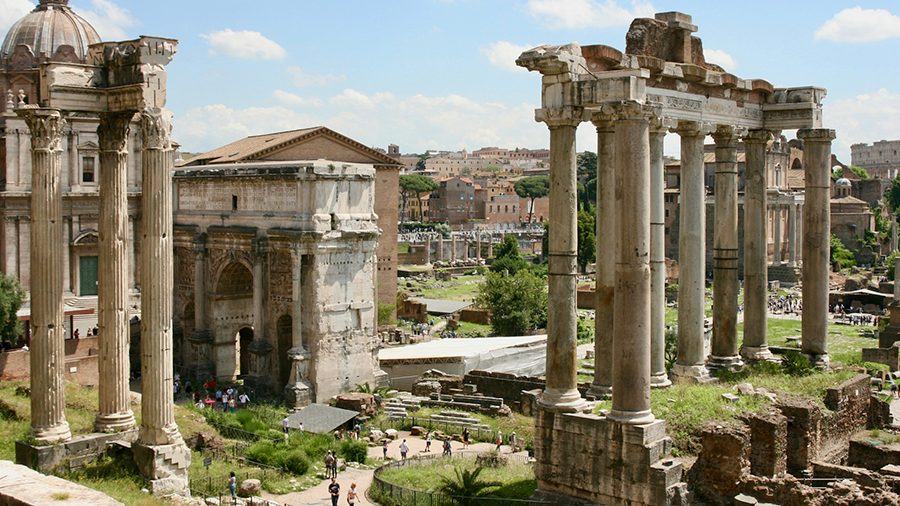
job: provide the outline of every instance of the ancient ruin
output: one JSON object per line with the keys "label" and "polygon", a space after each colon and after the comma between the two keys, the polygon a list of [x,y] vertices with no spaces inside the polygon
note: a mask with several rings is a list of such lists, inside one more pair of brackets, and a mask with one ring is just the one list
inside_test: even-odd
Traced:
{"label": "ancient ruin", "polygon": [[[148,197],[141,216],[142,252],[140,270],[143,293],[141,354],[142,358],[142,420],[138,441],[132,446],[138,466],[154,493],[184,492],[190,456],[174,421],[172,353],[172,227],[171,172],[172,168],[171,115],[166,109],[166,74],[164,68],[176,53],[177,41],[154,37],[143,37],[127,42],[99,42],[88,38],[84,63],[72,58],[53,58],[42,64],[39,85],[28,98],[6,108],[26,122],[30,136],[31,168],[30,282],[32,298],[31,382],[32,388],[32,436],[39,442],[50,443],[68,440],[71,436],[65,414],[65,387],[63,379],[63,313],[64,235],[61,204],[62,142],[68,117],[99,117],[100,188],[99,195],[99,291],[100,367],[98,431],[123,431],[135,426],[129,396],[128,326],[129,246],[128,196],[129,132],[135,117],[140,122],[141,192]],[[68,13],[67,0],[42,0],[35,13]]]}
{"label": "ancient ruin", "polygon": [[[550,129],[551,159],[548,346],[545,390],[538,400],[535,449],[538,496],[566,503],[582,502],[639,505],[685,504],[687,496],[680,463],[667,458],[671,442],[665,435],[665,421],[656,420],[650,408],[650,384],[668,381],[660,364],[663,312],[653,309],[664,289],[658,275],[662,234],[658,210],[663,207],[662,138],[670,130],[680,135],[682,144],[682,210],[680,255],[678,360],[673,373],[676,381],[704,380],[708,367],[733,368],[748,360],[766,360],[766,238],[761,220],[766,213],[764,154],[773,133],[795,128],[804,143],[806,196],[803,211],[803,352],[816,364],[827,365],[827,332],[830,172],[830,150],[835,131],[822,128],[822,88],[776,88],[762,79],[743,80],[704,61],[701,40],[691,35],[697,29],[688,15],[671,11],[631,23],[625,53],[608,46],[539,46],[520,55],[517,65],[542,74],[542,106],[534,116]],[[576,167],[575,130],[584,120],[594,123],[598,136],[598,219],[597,314],[606,327],[596,333],[594,395],[612,394],[612,409],[605,417],[580,413],[586,404],[577,390],[576,331]],[[716,143],[714,271],[714,330],[711,356],[702,356],[704,289],[704,233],[703,138],[711,134]],[[738,201],[736,145],[742,137],[746,145],[748,182],[745,195],[748,220],[757,222],[745,228],[745,348],[738,350],[737,320],[738,268]]]}

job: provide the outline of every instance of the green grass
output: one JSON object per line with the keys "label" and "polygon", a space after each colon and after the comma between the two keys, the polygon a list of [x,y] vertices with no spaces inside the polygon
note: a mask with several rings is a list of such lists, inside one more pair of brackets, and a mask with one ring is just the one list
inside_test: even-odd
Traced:
{"label": "green grass", "polygon": [[[519,438],[524,438],[527,444],[533,441],[534,433],[534,419],[514,412],[509,416],[503,417],[493,417],[479,413],[467,412],[471,417],[479,419],[481,424],[489,425],[494,432],[500,430],[505,435],[504,440],[514,430]],[[415,411],[409,411],[409,416],[425,419],[430,417],[430,415],[439,413],[447,408],[435,407],[422,407]],[[389,427],[386,416],[383,412],[379,412],[377,416],[367,424],[370,427],[378,427],[383,423],[385,427]],[[473,440],[476,440],[477,432],[472,432]]]}
{"label": "green grass", "polygon": [[477,336],[481,336],[485,337],[493,334],[491,326],[476,323],[459,321],[457,332],[467,337]]}
{"label": "green grass", "polygon": [[[409,489],[430,492],[436,492],[440,485],[442,477],[455,478],[454,469],[474,469],[476,465],[475,460],[465,459],[455,459],[449,462],[445,459],[434,458],[420,465],[410,465],[386,469],[380,476],[384,481]],[[500,486],[488,489],[485,495],[489,497],[512,499],[527,499],[535,492],[537,485],[532,465],[525,463],[508,463],[507,465],[496,467],[485,467],[479,478],[485,481],[494,481],[501,482]]]}
{"label": "green grass", "polygon": [[413,292],[408,288],[405,289],[411,297],[418,297],[465,301],[470,301],[477,296],[479,284],[484,278],[484,275],[468,275],[454,276],[451,281],[439,281],[431,276],[426,282],[412,281],[413,288],[422,290]]}

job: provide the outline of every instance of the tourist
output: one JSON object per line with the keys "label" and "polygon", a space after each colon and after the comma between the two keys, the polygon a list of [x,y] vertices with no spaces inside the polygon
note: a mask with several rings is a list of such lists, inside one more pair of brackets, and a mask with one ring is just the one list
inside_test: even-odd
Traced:
{"label": "tourist", "polygon": [[205,399],[205,403],[209,409],[213,409],[213,405],[215,401],[212,399],[207,395]]}
{"label": "tourist", "polygon": [[282,421],[283,432],[288,435],[290,430],[289,427],[289,417],[285,417]]}
{"label": "tourist", "polygon": [[354,506],[356,502],[357,496],[356,487],[356,483],[351,483],[350,489],[347,496],[348,503],[350,506]]}
{"label": "tourist", "polygon": [[452,456],[452,451],[450,439],[445,439],[443,443],[443,456]]}
{"label": "tourist", "polygon": [[469,440],[470,436],[468,427],[465,427],[462,435],[463,437],[463,449],[467,449],[469,445]]}
{"label": "tourist", "polygon": [[246,392],[242,392],[239,397],[240,403],[242,409],[246,408],[250,401],[249,397],[247,396]]}
{"label": "tourist", "polygon": [[73,335],[74,339],[80,339],[80,329],[76,328]]}
{"label": "tourist", "polygon": [[332,506],[337,506],[339,498],[340,492],[340,486],[336,481],[336,477],[331,477],[331,483],[328,487],[328,490],[331,496]]}
{"label": "tourist", "polygon": [[229,400],[228,405],[230,409],[231,413],[235,413],[236,406],[236,402],[234,398],[230,396]]}
{"label": "tourist", "polygon": [[892,378],[891,381],[891,389],[892,397],[894,397],[894,398],[898,397],[898,388],[896,383]]}
{"label": "tourist", "polygon": [[430,448],[432,440],[431,433],[429,430],[426,434],[425,442],[426,442],[425,452],[430,452]]}
{"label": "tourist", "polygon": [[405,438],[401,444],[400,443],[400,448],[401,460],[405,461],[407,456],[408,450],[409,448]]}
{"label": "tourist", "polygon": [[297,430],[298,430],[298,432],[302,434],[304,429],[302,420],[301,422],[299,422]]}
{"label": "tourist", "polygon": [[202,400],[197,400],[195,403],[195,407],[202,410],[203,408],[204,410],[206,406],[205,404]]}
{"label": "tourist", "polygon": [[324,462],[326,471],[331,478],[335,478],[336,474],[333,470],[333,465],[335,459],[330,449],[326,454],[324,458]]}
{"label": "tourist", "polygon": [[184,384],[184,388],[185,394],[190,395],[188,396],[192,395],[193,391],[192,385],[190,380],[186,380]]}
{"label": "tourist", "polygon": [[511,452],[514,452],[513,453],[517,451],[517,439],[515,431],[513,431],[510,435],[509,439],[509,443],[511,447]]}
{"label": "tourist", "polygon": [[498,430],[497,436],[496,439],[496,450],[499,452],[501,448],[502,442],[502,431]]}
{"label": "tourist", "polygon": [[388,446],[387,439],[384,439],[383,442],[382,446],[383,452],[383,456],[384,460],[387,460],[388,448]]}
{"label": "tourist", "polygon": [[99,330],[97,326],[93,327],[93,335],[96,336],[98,335],[98,330]]}
{"label": "tourist", "polygon": [[232,502],[235,503],[236,501],[236,474],[232,471],[229,476],[228,480],[228,484],[229,488],[232,498]]}

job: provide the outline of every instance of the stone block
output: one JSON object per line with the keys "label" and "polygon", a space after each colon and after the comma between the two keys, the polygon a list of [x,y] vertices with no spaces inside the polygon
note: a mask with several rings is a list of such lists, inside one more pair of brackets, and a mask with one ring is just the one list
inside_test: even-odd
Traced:
{"label": "stone block", "polygon": [[258,494],[260,490],[261,486],[260,480],[256,479],[246,479],[241,482],[239,489],[239,495],[243,497],[249,497]]}
{"label": "stone block", "polygon": [[176,443],[164,445],[154,445],[132,444],[135,462],[142,475],[148,482],[148,487],[154,495],[181,494],[186,492],[188,484],[188,469],[191,459],[191,453],[184,442],[180,441]]}

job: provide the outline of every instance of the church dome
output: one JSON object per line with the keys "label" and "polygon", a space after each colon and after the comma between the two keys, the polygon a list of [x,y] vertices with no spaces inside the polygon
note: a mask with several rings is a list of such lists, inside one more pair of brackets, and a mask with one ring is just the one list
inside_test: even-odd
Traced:
{"label": "church dome", "polygon": [[849,179],[845,178],[840,178],[834,183],[835,187],[851,187],[852,185]]}
{"label": "church dome", "polygon": [[[102,41],[99,34],[87,21],[75,14],[68,5],[68,0],[41,0],[35,9],[12,26],[5,38],[0,51],[0,61],[14,69],[32,68],[37,66],[38,61],[58,61],[84,63],[86,58],[88,45]],[[27,51],[19,46],[28,47]]]}

